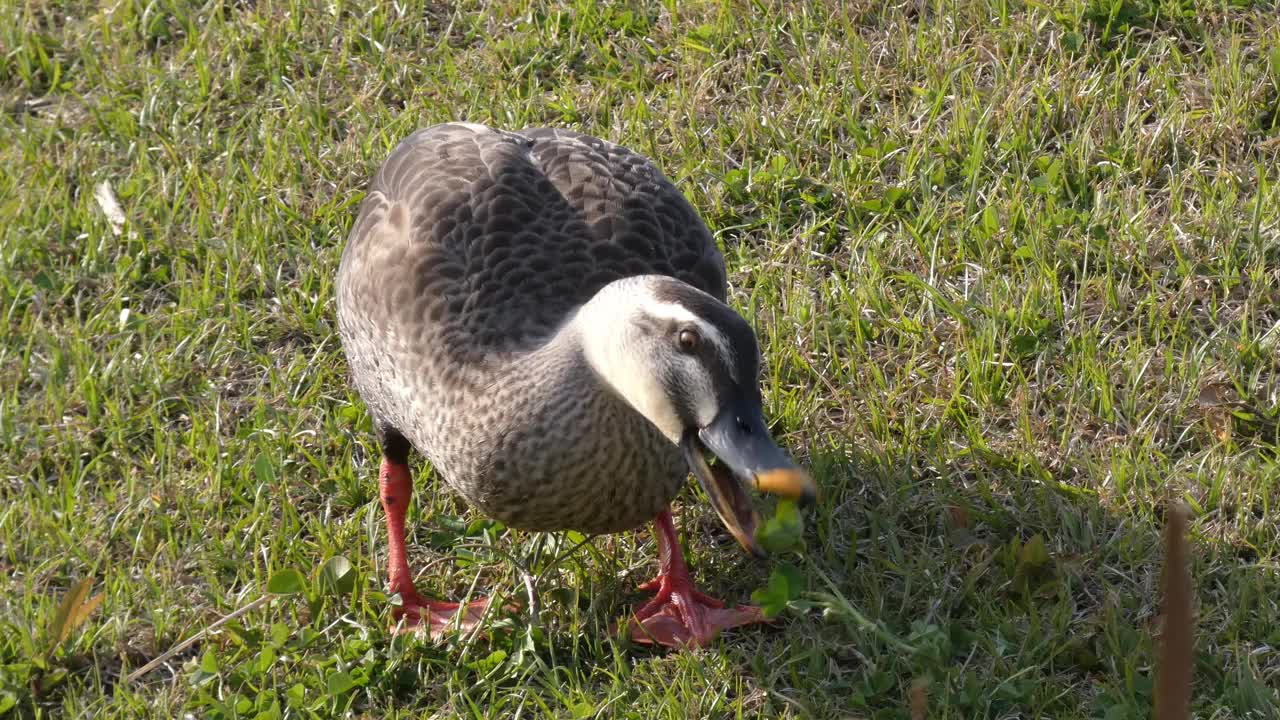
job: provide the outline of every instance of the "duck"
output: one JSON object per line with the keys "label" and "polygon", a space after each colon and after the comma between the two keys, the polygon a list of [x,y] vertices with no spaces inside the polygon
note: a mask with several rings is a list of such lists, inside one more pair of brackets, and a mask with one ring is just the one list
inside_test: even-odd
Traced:
{"label": "duck", "polygon": [[613,142],[559,127],[507,131],[466,121],[419,128],[396,145],[369,183],[341,255],[336,278],[336,316],[351,383],[368,411],[381,454],[378,484],[388,537],[387,572],[390,590],[401,598],[392,612],[395,632],[477,629],[488,607],[488,597],[463,604],[425,597],[417,591],[405,551],[405,517],[412,496],[411,453],[426,459],[446,486],[476,511],[513,528],[540,532],[621,533],[652,523],[659,563],[657,578],[639,587],[655,596],[628,616],[627,633],[636,641],[674,647],[706,647],[724,630],[766,620],[758,606],[727,604],[696,589],[678,541],[670,506],[693,473],[723,525],[748,553],[765,557],[754,534],[759,519],[746,492],[751,489],[811,504],[818,492],[813,480],[770,435],[762,409],[759,348],[753,327],[727,303],[726,265],[709,228],[685,197],[649,158]]}

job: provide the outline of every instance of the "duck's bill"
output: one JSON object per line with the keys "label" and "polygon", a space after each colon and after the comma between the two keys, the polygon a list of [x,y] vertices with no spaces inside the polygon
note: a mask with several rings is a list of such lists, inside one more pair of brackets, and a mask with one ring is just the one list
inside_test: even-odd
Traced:
{"label": "duck's bill", "polygon": [[[729,407],[723,410],[711,424],[704,428],[686,432],[681,443],[692,470],[724,525],[744,549],[758,557],[765,557],[766,553],[754,538],[759,520],[744,489],[744,485],[809,504],[816,499],[817,489],[810,476],[795,464],[771,438],[758,409]],[[705,455],[708,451],[719,461],[714,465],[708,464]]]}

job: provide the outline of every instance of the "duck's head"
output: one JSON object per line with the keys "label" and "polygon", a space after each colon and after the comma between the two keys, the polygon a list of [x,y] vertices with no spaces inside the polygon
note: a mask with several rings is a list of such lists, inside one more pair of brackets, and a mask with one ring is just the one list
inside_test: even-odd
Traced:
{"label": "duck's head", "polygon": [[[605,383],[683,450],[688,462],[724,524],[743,547],[759,557],[764,554],[754,536],[757,520],[743,485],[808,503],[816,498],[816,487],[809,475],[796,465],[771,437],[764,421],[759,384],[759,350],[753,329],[737,312],[708,294],[667,276],[638,276],[616,281],[602,289],[578,314],[583,346],[589,364]],[[707,453],[715,457],[715,463],[707,462]]]}

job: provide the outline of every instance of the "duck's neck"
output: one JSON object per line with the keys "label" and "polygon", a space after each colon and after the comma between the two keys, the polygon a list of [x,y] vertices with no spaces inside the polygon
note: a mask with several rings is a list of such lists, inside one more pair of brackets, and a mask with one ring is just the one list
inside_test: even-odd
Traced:
{"label": "duck's neck", "polygon": [[501,426],[513,428],[534,426],[539,423],[556,424],[558,413],[598,402],[597,398],[613,399],[613,395],[599,376],[593,372],[584,348],[580,327],[571,320],[544,343],[534,348],[492,359],[497,367],[490,366],[488,383],[476,389],[481,395],[474,400],[483,403],[491,400],[503,406]]}
{"label": "duck's neck", "polygon": [[654,425],[632,407],[592,365],[582,326],[573,320],[539,348],[502,359],[493,358],[504,366],[488,375],[494,382],[470,399],[477,412],[455,415],[444,441],[457,443],[458,451],[438,454],[447,462],[436,462],[446,476],[484,511],[516,527],[547,530],[568,528],[594,532],[611,532],[631,527],[657,514],[680,488],[687,470],[682,453]]}
{"label": "duck's neck", "polygon": [[[564,326],[543,344],[512,363],[510,374],[511,387],[519,388],[519,394],[527,398],[536,406],[550,406],[554,409],[563,406],[594,406],[614,412],[631,409],[614,386],[608,374],[600,369],[603,362],[601,344],[598,338],[593,339],[590,316],[583,309],[575,314]],[[557,414],[551,411],[550,418]]]}
{"label": "duck's neck", "polygon": [[528,426],[546,423],[548,431],[568,431],[570,425],[581,420],[583,428],[592,433],[600,433],[604,424],[629,427],[633,430],[656,426],[649,418],[663,411],[650,400],[655,391],[647,387],[646,378],[652,374],[638,367],[637,352],[626,345],[621,324],[627,322],[625,316],[611,315],[606,304],[594,301],[584,306],[541,346],[511,359],[502,375],[503,394],[511,401],[510,423]]}
{"label": "duck's neck", "polygon": [[[584,328],[572,321],[542,346],[507,361],[488,397],[479,398],[480,402],[494,402],[501,406],[497,421],[487,426],[470,428],[473,437],[487,439],[484,443],[499,457],[542,457],[563,465],[562,471],[580,464],[595,462],[602,443],[617,439],[615,435],[650,448],[668,443],[664,436],[616,390],[610,382],[593,364],[590,343],[584,336]],[[537,445],[542,452],[532,452]]]}

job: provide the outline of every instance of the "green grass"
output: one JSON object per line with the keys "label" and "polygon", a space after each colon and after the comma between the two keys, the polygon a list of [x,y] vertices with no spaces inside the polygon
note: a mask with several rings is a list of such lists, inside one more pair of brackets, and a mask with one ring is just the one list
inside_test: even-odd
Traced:
{"label": "green grass", "polygon": [[[1178,498],[1190,505],[1197,622],[1195,708],[1199,718],[1271,718],[1280,713],[1280,82],[1280,7],[1236,0],[969,0],[908,2],[573,5],[304,2],[3,3],[0,44],[0,706],[21,717],[744,717],[907,718],[912,686],[923,686],[930,718],[1137,718],[1150,716],[1163,508]],[[700,653],[660,653],[615,641],[607,626],[644,598],[632,588],[653,573],[654,543],[646,530],[604,538],[552,566],[550,558],[571,541],[489,529],[421,467],[410,525],[411,559],[427,592],[458,599],[474,590],[525,600],[524,571],[537,576],[540,613],[493,621],[488,639],[440,644],[389,636],[381,511],[374,495],[377,451],[362,404],[349,386],[334,323],[333,280],[341,247],[368,178],[398,140],[416,128],[448,119],[579,128],[653,155],[714,228],[730,263],[733,301],[759,328],[767,364],[765,399],[779,436],[812,467],[826,494],[806,519],[806,549],[760,565],[743,556],[692,489],[677,511],[697,577],[714,593],[743,602],[785,561],[808,583],[773,627],[738,630]],[[291,567],[306,574],[307,594],[283,595],[236,618],[132,685],[121,677],[260,596]],[[57,603],[85,577],[102,603],[57,643]],[[93,196],[109,181],[127,218],[118,236]],[[338,555],[352,570],[322,588],[315,570]]]}

